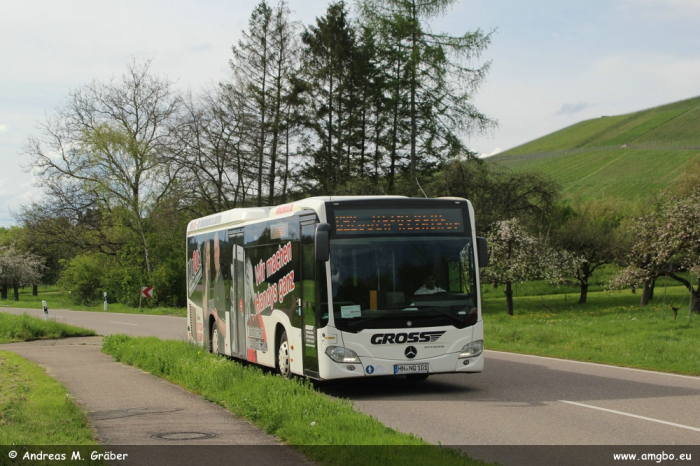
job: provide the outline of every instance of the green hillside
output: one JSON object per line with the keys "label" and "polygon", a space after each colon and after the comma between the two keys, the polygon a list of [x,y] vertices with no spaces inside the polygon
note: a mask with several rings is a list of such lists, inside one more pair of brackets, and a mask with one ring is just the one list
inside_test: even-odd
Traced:
{"label": "green hillside", "polygon": [[503,164],[514,170],[542,171],[552,176],[563,185],[566,197],[585,200],[615,197],[626,201],[637,201],[656,195],[673,184],[686,169],[700,162],[700,97],[690,99],[625,115],[603,117],[581,122],[487,159],[491,163]]}

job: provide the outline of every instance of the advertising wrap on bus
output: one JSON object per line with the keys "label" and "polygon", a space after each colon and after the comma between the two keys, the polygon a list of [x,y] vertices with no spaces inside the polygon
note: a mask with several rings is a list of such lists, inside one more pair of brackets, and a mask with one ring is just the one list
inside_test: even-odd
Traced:
{"label": "advertising wrap on bus", "polygon": [[[187,235],[188,335],[191,342],[218,353],[276,368],[286,377],[296,374],[319,379],[384,375],[407,375],[422,379],[433,373],[477,372],[483,369],[483,326],[477,262],[485,256],[485,243],[473,235],[473,208],[465,199],[419,199],[388,197],[310,198],[276,207],[237,209],[190,222]],[[318,261],[315,255],[319,241],[325,241],[326,257]]]}

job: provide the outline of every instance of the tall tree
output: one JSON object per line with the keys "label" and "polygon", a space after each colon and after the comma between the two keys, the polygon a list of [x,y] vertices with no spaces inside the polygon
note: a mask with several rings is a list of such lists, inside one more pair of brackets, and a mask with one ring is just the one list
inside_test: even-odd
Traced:
{"label": "tall tree", "polygon": [[[411,178],[415,179],[419,168],[430,165],[431,161],[438,161],[468,152],[460,137],[485,130],[496,123],[477,110],[471,100],[487,73],[490,63],[474,68],[469,66],[470,60],[477,59],[490,43],[491,34],[485,34],[480,30],[468,32],[461,36],[432,32],[428,21],[444,13],[456,0],[363,0],[360,5],[363,17],[376,27],[382,40],[378,45],[393,63],[396,104],[402,103],[407,106],[404,110],[408,120],[409,165]],[[395,107],[394,111],[397,118],[400,112]],[[392,136],[396,144],[398,134]]]}
{"label": "tall tree", "polygon": [[296,72],[300,55],[300,45],[298,39],[298,23],[290,21],[289,17],[290,13],[287,3],[282,1],[273,11],[273,25],[271,50],[272,72],[271,100],[272,112],[271,130],[270,165],[268,179],[269,191],[268,204],[273,205],[276,200],[276,179],[280,170],[278,166],[279,151],[283,137],[287,136],[286,144],[285,163],[282,174],[284,180],[281,194],[284,198],[286,194],[289,165],[289,138],[292,123],[290,106],[295,102],[295,95],[299,90],[293,86],[293,76]]}
{"label": "tall tree", "polygon": [[297,24],[289,20],[289,10],[286,2],[282,1],[274,9],[264,0],[254,8],[250,18],[248,30],[243,32],[243,37],[236,46],[232,47],[233,57],[230,61],[234,82],[225,86],[232,93],[239,93],[241,102],[245,103],[247,144],[254,155],[257,168],[256,183],[257,205],[263,205],[263,184],[268,186],[268,202],[272,204],[275,194],[278,153],[284,130],[285,104],[291,91],[290,79],[294,72],[298,50],[298,43],[295,36]]}
{"label": "tall tree", "polygon": [[263,0],[254,9],[249,20],[249,29],[242,32],[243,38],[232,49],[234,58],[230,60],[230,65],[233,72],[235,85],[230,85],[229,90],[233,92],[242,92],[241,100],[247,105],[247,132],[250,138],[248,142],[256,158],[257,172],[256,183],[257,205],[262,205],[263,191],[263,182],[265,175],[265,150],[267,142],[270,117],[269,89],[272,79],[271,75],[273,67],[271,59],[271,38],[273,26],[273,11],[267,2]]}
{"label": "tall tree", "polygon": [[348,155],[352,132],[349,125],[357,120],[350,116],[357,110],[352,107],[350,96],[352,88],[352,72],[353,60],[356,53],[356,32],[350,23],[345,3],[341,2],[330,4],[325,15],[316,19],[316,24],[308,27],[301,36],[304,49],[304,63],[302,79],[305,83],[307,107],[305,111],[305,122],[310,134],[307,140],[312,159],[306,166],[307,178],[317,181],[317,185],[308,187],[322,193],[332,193],[335,187],[348,179]]}
{"label": "tall tree", "polygon": [[206,91],[196,100],[191,97],[185,100],[185,113],[176,133],[180,144],[180,150],[174,154],[172,162],[182,168],[181,191],[195,215],[203,216],[237,207],[243,202],[255,178],[255,173],[249,169],[251,159],[250,152],[246,152],[242,103],[239,98],[242,94],[229,92],[220,87]]}
{"label": "tall tree", "polygon": [[[367,22],[376,37],[376,59],[379,73],[377,89],[381,100],[377,100],[375,124],[376,128],[375,151],[375,172],[378,172],[378,166],[383,158],[380,153],[388,157],[384,167],[387,179],[388,191],[393,193],[395,189],[395,182],[399,172],[403,171],[410,166],[410,158],[404,152],[410,141],[409,115],[408,98],[406,84],[406,71],[410,58],[408,50],[402,40],[404,33],[400,21],[382,20],[366,13],[362,16],[371,19]],[[371,4],[360,4],[365,8],[371,8]],[[381,132],[385,127],[386,132],[382,137]]]}
{"label": "tall tree", "polygon": [[57,213],[53,217],[68,216],[74,224],[87,223],[93,224],[100,235],[92,242],[92,247],[103,249],[111,234],[104,230],[118,223],[130,230],[139,238],[146,270],[150,276],[152,266],[147,239],[148,228],[146,224],[148,214],[172,188],[176,175],[171,169],[172,165],[164,162],[166,155],[174,150],[173,126],[181,107],[181,98],[172,88],[171,82],[153,75],[149,70],[150,61],[142,63],[132,62],[124,75],[106,82],[96,81],[80,88],[70,94],[66,103],[42,127],[42,137],[29,137],[24,152],[30,159],[29,167],[37,176],[48,201],[36,207],[35,212],[46,211]]}

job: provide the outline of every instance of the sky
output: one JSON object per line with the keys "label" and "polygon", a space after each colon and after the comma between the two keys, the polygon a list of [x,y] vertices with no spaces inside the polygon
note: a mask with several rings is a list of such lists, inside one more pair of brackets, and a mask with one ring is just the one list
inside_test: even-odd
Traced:
{"label": "sky", "polygon": [[[492,133],[465,138],[467,146],[486,157],[519,145],[585,119],[636,111],[700,95],[700,0],[459,0],[441,17],[430,20],[433,31],[459,35],[478,29],[492,33],[491,45],[473,65],[490,62],[490,72],[473,101],[479,110],[499,123]],[[179,89],[194,92],[230,77],[231,46],[239,40],[257,0],[159,1],[74,0],[50,1],[26,0],[0,3],[0,226],[8,227],[17,223],[12,214],[42,194],[27,166],[23,148],[29,136],[40,134],[38,126],[54,113],[72,91],[95,80],[106,82],[113,76],[120,76],[132,60],[152,60],[151,71],[175,81]],[[326,12],[328,0],[288,0],[293,19],[307,25]]]}

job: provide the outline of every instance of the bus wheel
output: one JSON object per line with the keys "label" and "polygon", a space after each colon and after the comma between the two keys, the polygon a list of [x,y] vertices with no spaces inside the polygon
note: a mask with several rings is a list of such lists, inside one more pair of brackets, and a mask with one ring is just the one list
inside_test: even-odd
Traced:
{"label": "bus wheel", "polygon": [[421,381],[426,380],[429,376],[429,374],[425,373],[422,373],[418,374],[410,374],[406,375],[407,380],[412,381]]}
{"label": "bus wheel", "polygon": [[211,342],[210,343],[211,347],[211,351],[210,352],[214,354],[219,354],[219,335],[218,328],[215,327],[212,332]]}
{"label": "bus wheel", "polygon": [[287,378],[291,378],[292,376],[290,365],[289,345],[287,335],[285,330],[281,336],[279,345],[277,363],[277,367],[279,372],[282,377]]}

